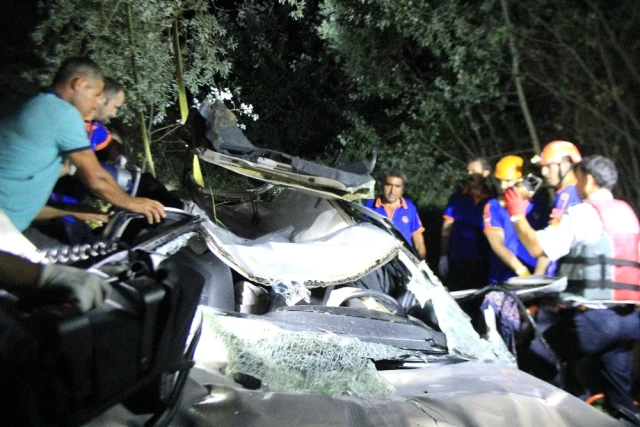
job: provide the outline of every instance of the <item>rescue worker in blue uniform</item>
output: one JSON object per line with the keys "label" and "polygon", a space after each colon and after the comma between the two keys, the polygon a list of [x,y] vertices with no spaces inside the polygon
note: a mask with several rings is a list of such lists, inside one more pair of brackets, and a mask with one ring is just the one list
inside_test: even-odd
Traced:
{"label": "rescue worker in blue uniform", "polygon": [[[484,207],[483,223],[484,231],[492,250],[490,256],[489,279],[490,283],[502,283],[515,276],[525,277],[533,273],[540,274],[536,269],[537,259],[529,254],[518,238],[511,222],[507,211],[501,198],[491,198]],[[500,182],[500,192],[523,181],[523,167],[524,161],[521,157],[510,155],[502,158],[496,165],[494,175]],[[546,223],[549,212],[543,203],[531,200],[527,195],[525,211],[526,218],[534,229],[542,228]],[[529,191],[522,185],[522,191]]]}
{"label": "rescue worker in blue uniform", "polygon": [[383,189],[382,193],[378,198],[369,200],[365,204],[366,207],[380,214],[389,218],[404,237],[415,249],[420,260],[426,260],[427,252],[423,234],[424,230],[415,205],[408,199],[402,197],[407,178],[404,172],[395,168],[389,168],[383,171],[382,180],[382,185]]}
{"label": "rescue worker in blue uniform", "polygon": [[[637,423],[640,421],[640,409],[633,402],[633,365],[632,348],[640,339],[640,315],[637,308],[640,301],[640,271],[638,261],[638,245],[640,241],[640,225],[632,208],[625,202],[614,199],[611,191],[617,182],[618,174],[614,162],[602,156],[587,156],[576,168],[576,187],[583,202],[568,208],[557,223],[536,232],[525,219],[526,204],[514,188],[505,191],[506,206],[519,238],[534,258],[545,255],[552,260],[560,260],[559,273],[568,277],[569,286],[562,296],[562,309],[555,308],[558,313],[556,321],[544,331],[544,337],[555,353],[564,361],[580,360],[587,356],[596,357],[600,368],[591,372],[594,376],[600,374],[603,382],[606,405],[613,416],[625,416]],[[535,340],[530,348],[534,360],[533,367],[539,369],[544,362],[553,366],[554,359]]]}
{"label": "rescue worker in blue uniform", "polygon": [[438,271],[450,291],[469,289],[484,286],[488,281],[489,259],[490,248],[487,240],[483,233],[483,214],[485,203],[494,195],[486,184],[486,180],[492,171],[487,159],[477,158],[468,162],[466,184],[463,189],[451,195],[443,215],[443,223],[441,231],[441,254],[438,266]]}

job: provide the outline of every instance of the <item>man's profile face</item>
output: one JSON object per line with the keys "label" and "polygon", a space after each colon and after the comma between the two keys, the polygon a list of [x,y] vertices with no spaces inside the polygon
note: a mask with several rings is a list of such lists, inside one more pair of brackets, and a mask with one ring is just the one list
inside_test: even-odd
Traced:
{"label": "man's profile face", "polygon": [[403,193],[403,180],[400,178],[391,176],[386,178],[383,184],[383,193],[384,203],[394,203],[399,200]]}
{"label": "man's profile face", "polygon": [[561,183],[560,179],[561,167],[561,163],[552,163],[541,167],[541,173],[546,180],[549,185],[553,187],[559,187]]}
{"label": "man's profile face", "polygon": [[73,95],[70,101],[80,112],[84,118],[93,114],[101,103],[103,102],[103,94],[104,82],[100,79],[92,79],[84,77],[76,79],[73,83]]}
{"label": "man's profile face", "polygon": [[123,105],[125,101],[125,95],[123,91],[121,91],[111,98],[112,99],[107,100],[98,106],[95,113],[95,119],[102,121],[105,121],[111,118],[116,117],[118,111]]}

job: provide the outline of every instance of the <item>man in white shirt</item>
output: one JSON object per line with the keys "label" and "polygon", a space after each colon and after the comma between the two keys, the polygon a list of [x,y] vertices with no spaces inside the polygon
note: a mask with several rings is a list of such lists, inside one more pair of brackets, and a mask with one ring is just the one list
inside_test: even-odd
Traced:
{"label": "man in white shirt", "polygon": [[[559,275],[567,276],[569,282],[568,293],[563,296],[569,307],[562,311],[557,321],[545,331],[544,335],[552,349],[564,360],[579,360],[588,355],[599,357],[606,401],[611,414],[618,416],[623,415],[640,421],[640,409],[632,403],[633,366],[632,347],[640,338],[640,316],[636,307],[640,300],[638,245],[640,241],[640,226],[634,212],[628,204],[613,197],[611,191],[617,182],[618,174],[613,161],[602,156],[587,156],[576,169],[577,189],[584,202],[568,208],[557,223],[538,231],[532,229],[522,214],[524,204],[515,189],[509,189],[505,194],[505,202],[518,236],[533,257],[545,256],[560,262]],[[543,350],[536,355],[541,359],[549,361],[549,355]],[[535,341],[530,349],[536,353]]]}

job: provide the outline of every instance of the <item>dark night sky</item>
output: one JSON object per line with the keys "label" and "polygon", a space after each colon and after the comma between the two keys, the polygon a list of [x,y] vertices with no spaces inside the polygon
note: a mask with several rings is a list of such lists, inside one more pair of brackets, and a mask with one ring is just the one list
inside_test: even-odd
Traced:
{"label": "dark night sky", "polygon": [[29,34],[36,22],[36,10],[37,0],[2,0],[0,3],[0,61],[2,61],[2,67],[6,66],[8,62],[29,60],[31,44],[29,38]]}

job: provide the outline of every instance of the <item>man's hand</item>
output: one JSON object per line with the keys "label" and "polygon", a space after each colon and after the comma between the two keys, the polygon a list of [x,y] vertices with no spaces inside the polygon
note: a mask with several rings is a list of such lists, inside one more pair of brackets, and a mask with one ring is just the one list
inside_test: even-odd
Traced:
{"label": "man's hand", "polygon": [[81,204],[83,205],[73,205],[69,208],[71,216],[72,216],[82,221],[87,221],[101,225],[105,223],[109,222],[109,217],[108,213],[103,212],[99,209],[87,205]]}
{"label": "man's hand", "polygon": [[511,187],[506,189],[504,193],[504,198],[505,206],[511,218],[516,218],[525,216],[526,211],[529,201],[523,198],[519,191],[515,187]]}
{"label": "man's hand", "polygon": [[87,185],[94,195],[116,206],[132,212],[141,214],[145,216],[149,224],[156,222],[160,222],[166,216],[163,205],[157,201],[149,199],[132,197],[123,191],[108,171],[101,166],[92,150],[88,149],[74,152],[68,155],[71,161],[78,169],[78,175],[85,185]]}
{"label": "man's hand", "polygon": [[94,223],[98,225],[102,225],[109,222],[109,215],[100,211],[101,212],[76,212],[72,214],[72,216],[82,221],[88,221]]}
{"label": "man's hand", "polygon": [[161,203],[155,200],[136,197],[131,199],[126,209],[132,212],[144,215],[149,224],[158,223],[164,218],[166,218],[164,207]]}
{"label": "man's hand", "polygon": [[518,277],[526,277],[531,275],[531,274],[527,267],[523,265],[522,265],[514,271]]}
{"label": "man's hand", "polygon": [[447,255],[442,255],[439,260],[438,267],[438,271],[441,277],[446,278],[448,273],[448,259]]}
{"label": "man's hand", "polygon": [[56,286],[65,288],[70,291],[73,304],[77,306],[84,312],[89,310],[102,304],[109,295],[112,289],[110,284],[98,276],[77,268],[62,265],[50,264],[43,266],[37,285],[41,287],[48,286],[46,287]]}

